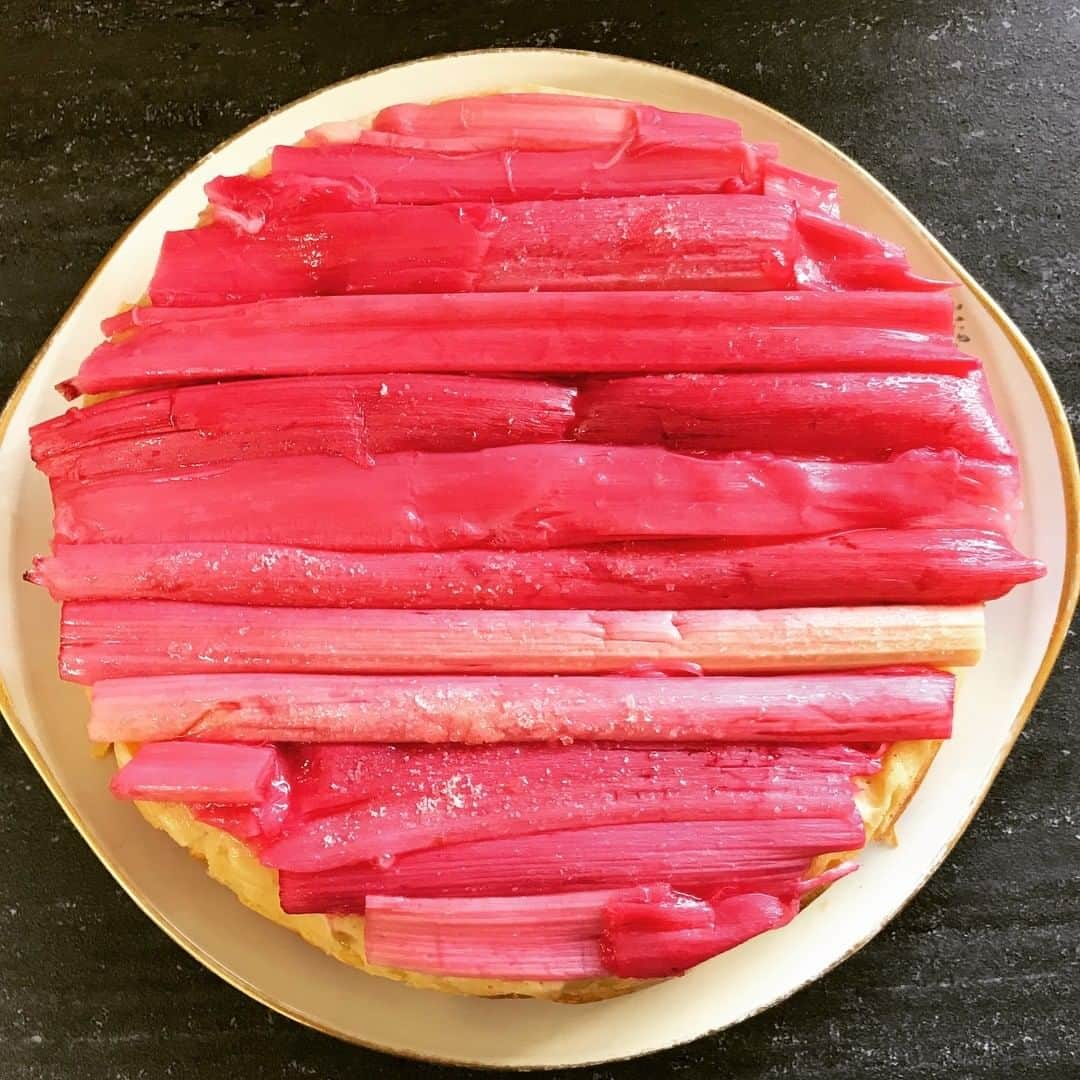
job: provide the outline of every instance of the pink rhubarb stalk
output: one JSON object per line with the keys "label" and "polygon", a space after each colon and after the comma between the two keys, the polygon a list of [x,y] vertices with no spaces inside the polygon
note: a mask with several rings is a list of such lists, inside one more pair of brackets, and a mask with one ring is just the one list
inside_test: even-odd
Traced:
{"label": "pink rhubarb stalk", "polygon": [[612,380],[596,380],[586,383],[577,405],[576,437],[590,442],[659,443],[673,448],[715,451],[758,451],[865,461],[919,448],[952,449],[976,458],[1012,461],[1016,453],[997,418],[981,371],[963,378],[943,375],[839,372],[729,375],[679,374]]}
{"label": "pink rhubarb stalk", "polygon": [[326,454],[365,464],[373,454],[404,450],[461,451],[510,443],[558,441],[568,435],[573,419],[574,389],[541,382],[460,376],[387,374],[355,377],[335,376],[265,380],[185,387],[117,398],[69,412],[31,428],[32,455],[48,476],[84,479],[159,469],[179,470],[202,464],[295,455]]}
{"label": "pink rhubarb stalk", "polygon": [[608,888],[631,888],[642,881],[662,881],[681,891],[705,896],[722,889],[780,891],[804,874],[811,856],[822,852],[855,848],[864,842],[863,829],[852,821],[831,818],[737,821],[665,822],[583,828],[465,843],[402,855],[385,866],[369,862],[315,873],[279,871],[280,902],[288,913],[363,914],[367,896],[453,897],[539,895]]}
{"label": "pink rhubarb stalk", "polygon": [[790,199],[802,207],[835,217],[840,217],[838,185],[834,182],[784,166],[775,161],[764,161],[761,169],[764,195]]}
{"label": "pink rhubarb stalk", "polygon": [[586,893],[565,893],[556,897],[421,899],[379,896],[368,899],[364,928],[365,957],[372,965],[449,975],[509,979],[566,980],[606,976],[600,953],[603,908],[610,891]]}
{"label": "pink rhubarb stalk", "polygon": [[452,140],[464,150],[473,151],[492,148],[544,150],[563,150],[597,146],[608,147],[692,139],[714,141],[736,140],[742,137],[739,124],[727,119],[701,114],[670,111],[639,103],[587,96],[534,93],[530,94],[502,94],[450,100],[433,104],[402,104],[384,108],[374,117],[373,129],[421,139]]}
{"label": "pink rhubarb stalk", "polygon": [[273,747],[204,742],[178,742],[152,743],[140,748],[131,760],[113,775],[110,785],[112,793],[119,798],[136,800],[236,805],[254,805],[263,801],[278,770],[277,754]]}
{"label": "pink rhubarb stalk", "polygon": [[91,481],[54,479],[54,527],[58,543],[213,541],[278,544],[343,550],[432,551],[473,547],[544,548],[622,540],[739,537],[781,539],[859,528],[913,525],[1010,531],[1019,496],[1016,466],[965,459],[954,452],[910,451],[884,463],[849,463],[776,457],[768,454],[701,458],[652,447],[551,444],[502,447],[466,453],[401,453],[382,455],[372,465],[322,455],[234,462],[179,471],[110,476]]}
{"label": "pink rhubarb stalk", "polygon": [[[849,770],[827,772],[829,755],[823,755],[824,768],[785,764],[737,766],[707,750],[657,750],[585,744],[574,747],[533,745],[444,750],[403,746],[388,755],[382,747],[369,747],[370,769],[361,764],[348,785],[351,804],[318,816],[287,817],[281,837],[262,852],[263,862],[278,869],[311,872],[453,844],[593,826],[656,821],[746,821],[832,818],[862,826],[853,802],[854,786]],[[350,756],[362,759],[365,754],[357,747]]]}
{"label": "pink rhubarb stalk", "polygon": [[946,293],[867,292],[854,296],[844,293],[590,292],[585,291],[304,297],[206,308],[139,306],[107,322],[107,332],[121,335],[93,350],[74,378],[60,386],[69,395],[249,376],[413,371],[570,374],[677,371],[911,371],[965,373],[978,362],[957,350],[953,336],[953,301]]}
{"label": "pink rhubarb stalk", "polygon": [[99,742],[195,738],[233,741],[483,743],[559,740],[785,742],[892,742],[905,739],[944,739],[951,733],[954,676],[938,671],[903,673],[656,679],[611,676],[542,678],[495,676],[358,677],[307,675],[205,675],[107,680],[94,685],[90,737]]}
{"label": "pink rhubarb stalk", "polygon": [[63,605],[60,662],[63,678],[88,683],[121,676],[243,672],[375,674],[592,674],[622,672],[636,664],[695,663],[708,673],[775,672],[907,664],[966,665],[976,662],[983,646],[983,613],[979,607],[879,607],[637,612],[617,611],[415,611],[255,608],[148,601],[73,601]]}
{"label": "pink rhubarb stalk", "polygon": [[854,531],[796,541],[741,547],[660,542],[531,551],[470,550],[435,553],[357,553],[263,544],[222,543],[96,544],[61,545],[54,555],[37,559],[27,579],[46,587],[54,599],[159,599],[209,603],[307,607],[446,609],[604,609],[817,607],[862,604],[969,604],[994,599],[1046,572],[1040,563],[1022,556],[999,534],[984,531],[905,528]]}

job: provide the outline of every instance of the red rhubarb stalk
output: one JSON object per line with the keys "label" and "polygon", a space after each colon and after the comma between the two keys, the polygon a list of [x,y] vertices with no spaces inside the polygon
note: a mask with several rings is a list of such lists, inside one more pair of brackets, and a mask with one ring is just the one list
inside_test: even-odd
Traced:
{"label": "red rhubarb stalk", "polygon": [[[644,150],[629,149],[616,157],[606,148],[557,152],[501,151],[454,154],[367,144],[275,147],[272,157],[272,173],[263,177],[238,176],[218,177],[205,187],[216,217],[237,224],[243,231],[258,232],[267,222],[306,213],[347,212],[372,202],[395,204],[431,204],[468,201],[506,202],[591,197],[762,193],[762,162],[753,148],[738,140],[716,143],[661,145]],[[788,191],[776,191],[778,197],[793,197]]]}
{"label": "red rhubarb stalk", "polygon": [[263,802],[278,769],[276,752],[273,747],[204,742],[178,742],[152,743],[140,748],[129,762],[113,775],[110,785],[112,793],[119,798],[155,801],[251,805]]}
{"label": "red rhubarb stalk", "polygon": [[775,672],[907,664],[966,665],[976,662],[983,646],[983,613],[979,607],[879,607],[637,612],[555,611],[414,611],[256,608],[149,601],[74,601],[63,605],[60,662],[65,679],[89,683],[120,676],[244,672],[388,674],[593,674],[617,672],[638,663],[693,662],[709,673]]}
{"label": "red rhubarb stalk", "polygon": [[158,469],[180,469],[218,462],[308,454],[327,454],[366,464],[371,455],[403,450],[460,451],[510,443],[558,441],[568,435],[573,419],[574,389],[541,382],[461,376],[385,374],[354,377],[335,376],[264,380],[194,386],[121,397],[69,412],[31,428],[32,457],[49,476],[83,479]]}
{"label": "red rhubarb stalk", "polygon": [[486,743],[559,740],[785,742],[892,742],[904,739],[943,739],[951,733],[954,676],[938,670],[909,674],[854,674],[658,680],[627,677],[365,677],[298,675],[182,676],[101,681],[94,687],[90,735],[94,741],[149,741],[184,737],[233,741]]}
{"label": "red rhubarb stalk", "polygon": [[61,386],[68,395],[248,376],[380,372],[388,370],[576,374],[613,372],[826,370],[966,372],[978,362],[957,350],[953,337],[953,301],[946,293],[727,293],[687,292],[475,293],[296,298],[207,308],[138,306],[107,322],[107,332],[126,332],[91,352],[74,378]]}
{"label": "red rhubarb stalk", "polygon": [[[397,747],[397,777],[374,777],[370,791],[363,770],[351,786],[354,802],[349,806],[318,816],[286,819],[281,837],[262,852],[263,862],[275,868],[309,872],[453,844],[593,826],[656,821],[744,821],[835,818],[848,823],[862,823],[853,803],[854,784],[848,772],[831,773],[799,765],[737,766],[715,763],[710,751],[652,750],[586,745],[571,747],[502,747],[444,752]],[[381,765],[383,755],[374,747],[374,762]]]}
{"label": "red rhubarb stalk", "polygon": [[795,898],[781,899],[771,893],[751,892],[722,898],[712,903],[676,893],[668,886],[647,886],[610,898],[604,909],[600,947],[603,965],[614,975],[632,978],[661,978],[677,975],[762,933],[789,923],[800,909]]}
{"label": "red rhubarb stalk", "polygon": [[153,599],[292,607],[538,609],[758,608],[868,604],[971,604],[993,599],[1046,572],[1039,562],[1023,557],[999,534],[984,531],[907,528],[854,531],[790,542],[741,547],[677,543],[641,543],[539,551],[464,551],[433,553],[354,553],[263,544],[195,543],[62,545],[53,556],[37,558],[27,579],[45,586],[54,599]]}
{"label": "red rhubarb stalk", "polygon": [[917,448],[952,449],[976,458],[1012,461],[1016,453],[995,414],[981,371],[964,377],[938,375],[836,372],[832,373],[738,374],[731,375],[677,374],[613,380],[594,380],[586,384],[577,404],[576,437],[590,442],[659,443],[676,448],[719,452],[745,450],[866,461]]}
{"label": "red rhubarb stalk", "polygon": [[833,818],[695,822],[668,822],[594,827],[474,842],[402,855],[386,866],[370,863],[313,873],[279,872],[281,906],[289,913],[362,914],[369,894],[422,897],[536,895],[593,889],[633,887],[642,881],[662,881],[681,891],[707,895],[727,887],[742,891],[779,890],[804,874],[812,854],[858,847],[864,840],[862,828],[852,822]]}
{"label": "red rhubarb stalk", "polygon": [[[222,304],[289,296],[375,292],[401,293],[591,289],[656,289],[703,288],[727,291],[792,288],[795,284],[795,262],[803,253],[792,202],[757,196],[647,196],[643,197],[504,203],[448,203],[434,206],[394,207],[287,218],[252,235],[221,224],[166,234],[149,293],[154,304]],[[807,256],[816,273],[828,278],[829,271]]]}
{"label": "red rhubarb stalk", "polygon": [[858,528],[915,525],[1009,531],[1018,500],[1016,465],[979,462],[948,452],[911,451],[881,463],[845,463],[776,457],[766,454],[701,458],[650,447],[551,444],[493,448],[469,453],[399,453],[380,456],[373,465],[325,456],[248,460],[178,471],[109,476],[88,482],[65,478],[53,481],[55,534],[59,543],[213,541],[268,543],[349,550],[445,550],[470,547],[543,548],[621,540],[738,537],[780,539]]}

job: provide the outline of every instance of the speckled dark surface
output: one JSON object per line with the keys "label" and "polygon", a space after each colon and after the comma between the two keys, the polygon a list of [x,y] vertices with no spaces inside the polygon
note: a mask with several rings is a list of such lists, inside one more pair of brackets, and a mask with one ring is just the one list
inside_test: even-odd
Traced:
{"label": "speckled dark surface", "polygon": [[[402,59],[459,49],[503,45],[560,46],[615,52],[676,66],[728,84],[790,114],[852,154],[907,202],[1004,305],[1029,335],[1056,379],[1074,422],[1080,418],[1076,297],[1080,279],[1080,8],[1070,3],[800,2],[677,0],[637,3],[380,0],[352,7],[293,3],[8,0],[0,49],[0,251],[0,391],[6,395],[60,314],[120,232],[164,185],[212,146],[268,110],[329,82]],[[1034,716],[968,834],[926,889],[872,944],[836,971],[783,1005],[735,1029],[651,1059],[575,1074],[594,1080],[658,1077],[863,1080],[947,1077],[1065,1078],[1080,1075],[1080,761],[1076,639],[1073,635]],[[268,1012],[201,969],[136,910],[74,833],[5,729],[0,740],[0,1076],[21,1078],[298,1077],[442,1077],[452,1073],[340,1045]]]}

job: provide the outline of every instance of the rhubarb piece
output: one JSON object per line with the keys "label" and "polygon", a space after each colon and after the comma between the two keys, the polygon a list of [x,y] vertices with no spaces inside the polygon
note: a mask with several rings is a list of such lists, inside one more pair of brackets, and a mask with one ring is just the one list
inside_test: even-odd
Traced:
{"label": "rhubarb piece", "polygon": [[387,204],[428,204],[469,201],[506,202],[590,197],[762,193],[762,163],[753,148],[736,139],[722,142],[661,145],[644,150],[629,149],[613,158],[609,148],[557,152],[501,151],[455,154],[364,144],[275,147],[270,175],[258,178],[247,176],[219,177],[205,187],[216,218],[233,223],[246,232],[257,232],[269,221],[299,214],[346,212],[375,202]]}
{"label": "rhubarb piece", "polygon": [[804,208],[835,217],[839,217],[839,206],[838,185],[834,182],[799,171],[774,161],[765,161],[761,167],[764,195],[790,199]]}
{"label": "rhubarb piece", "polygon": [[795,899],[783,901],[769,893],[754,892],[731,896],[712,903],[677,893],[668,886],[650,886],[611,897],[604,906],[600,951],[604,967],[614,975],[631,978],[663,978],[679,974],[764,932],[784,925],[797,915],[799,905]]}
{"label": "rhubarb piece", "polygon": [[1021,555],[999,534],[979,530],[896,529],[862,530],[789,542],[742,547],[672,543],[643,543],[541,551],[465,551],[433,553],[352,553],[261,544],[194,543],[61,545],[53,556],[37,558],[26,579],[46,587],[54,599],[154,599],[292,607],[538,609],[756,608],[900,603],[969,604],[995,599],[1017,585],[1043,576],[1045,567]]}
{"label": "rhubarb piece", "polygon": [[479,293],[298,298],[205,308],[137,306],[107,324],[107,332],[135,329],[93,350],[74,378],[60,386],[69,396],[244,376],[381,372],[387,370],[578,374],[603,372],[860,370],[965,373],[978,362],[957,350],[953,338],[953,302],[946,293],[716,293],[700,292]]}
{"label": "rhubarb piece", "polygon": [[140,748],[129,762],[113,775],[109,788],[117,798],[186,803],[211,803],[229,805],[251,805],[263,802],[278,769],[276,753],[273,747],[204,742],[192,743],[177,741],[165,743],[152,743]]}
{"label": "rhubarb piece", "polygon": [[743,450],[826,457],[845,460],[871,460],[918,448],[954,449],[968,456],[990,460],[1013,460],[1017,455],[995,414],[981,371],[963,378],[945,375],[840,373],[729,374],[676,374],[614,380],[594,380],[585,385],[577,405],[576,438],[597,442],[660,443],[674,448],[721,452]]}
{"label": "rhubarb piece", "polygon": [[735,765],[707,750],[649,750],[586,744],[579,746],[526,746],[450,749],[398,747],[391,754],[381,747],[353,750],[352,757],[363,762],[346,781],[351,804],[323,815],[287,819],[281,837],[262,852],[262,862],[274,868],[308,872],[339,867],[447,845],[591,826],[657,821],[837,819],[850,823],[861,822],[853,803],[854,786],[849,771],[832,772],[799,764]]}
{"label": "rhubarb piece", "polygon": [[223,672],[294,672],[358,674],[597,674],[624,670],[636,663],[691,661],[708,673],[773,672],[915,664],[958,666],[976,663],[983,646],[983,614],[980,607],[881,607],[700,611],[605,612],[573,611],[413,611],[255,608],[148,601],[73,601],[62,608],[60,665],[64,679],[89,683],[123,676]]}
{"label": "rhubarb piece", "polygon": [[363,914],[367,896],[388,894],[415,897],[541,895],[580,890],[632,887],[643,881],[662,881],[681,891],[708,896],[725,889],[781,892],[804,874],[810,857],[823,851],[854,849],[864,843],[863,828],[852,821],[831,818],[739,821],[668,822],[592,827],[465,843],[402,855],[386,865],[367,863],[314,873],[279,871],[280,904],[287,913]]}
{"label": "rhubarb piece", "polygon": [[498,149],[562,150],[598,146],[615,148],[634,143],[669,142],[676,138],[720,141],[740,139],[741,127],[731,120],[700,114],[664,110],[648,105],[620,100],[573,95],[535,94],[503,94],[457,99],[431,104],[400,104],[382,109],[374,118],[373,129],[422,139],[453,140],[465,150]]}
{"label": "rhubarb piece", "polygon": [[912,673],[662,679],[623,677],[365,677],[298,675],[181,676],[103,681],[94,687],[90,734],[93,741],[146,741],[186,737],[233,741],[485,743],[559,740],[785,742],[892,742],[905,739],[944,739],[952,733],[953,675],[941,671]]}
{"label": "rhubarb piece", "polygon": [[955,282],[927,279],[914,274],[907,262],[904,249],[831,214],[801,209],[798,215],[798,228],[803,250],[796,267],[796,278],[800,286],[806,288],[835,288],[845,290],[884,289],[920,289],[931,290],[951,287]]}
{"label": "rhubarb piece", "polygon": [[328,454],[367,465],[370,455],[402,450],[460,451],[509,443],[557,441],[567,436],[573,417],[574,389],[541,382],[460,376],[383,374],[375,376],[292,378],[193,386],[117,398],[69,412],[31,428],[31,448],[35,462],[48,476],[84,479],[161,469],[180,470],[204,464],[291,455]]}
{"label": "rhubarb piece", "polygon": [[250,234],[258,232],[268,220],[289,215],[330,211],[350,211],[373,207],[381,198],[372,184],[358,177],[337,177],[325,174],[313,176],[298,172],[285,178],[273,175],[257,178],[245,174],[236,176],[220,176],[206,184],[204,189],[213,209],[213,219]]}
{"label": "rhubarb piece", "polygon": [[555,897],[420,899],[382,896],[369,898],[364,925],[364,946],[366,961],[377,966],[479,978],[565,980],[605,976],[599,948],[603,908],[610,891],[585,893],[565,893]]}
{"label": "rhubarb piece", "polygon": [[481,765],[493,775],[495,784],[502,784],[511,772],[518,783],[548,782],[553,772],[565,771],[565,762],[582,762],[586,753],[591,763],[615,762],[620,769],[629,760],[622,755],[633,750],[636,760],[643,761],[642,752],[648,750],[647,769],[654,769],[653,762],[704,762],[709,769],[731,769],[743,776],[772,774],[788,776],[809,775],[870,776],[882,766],[879,754],[845,744],[743,743],[673,744],[669,742],[617,744],[618,755],[613,757],[609,743],[572,743],[488,746],[348,743],[285,743],[278,748],[290,776],[289,813],[296,817],[325,814],[390,794],[402,798],[402,781],[407,779],[422,794],[431,794],[430,776],[462,776]]}
{"label": "rhubarb piece", "polygon": [[954,452],[911,451],[881,463],[844,463],[752,455],[701,458],[650,447],[553,444],[501,447],[465,453],[396,453],[378,457],[372,465],[322,455],[234,462],[179,471],[108,476],[89,482],[66,478],[53,480],[54,526],[58,543],[211,541],[278,544],[346,550],[433,551],[472,547],[544,548],[618,540],[738,537],[781,539],[850,529],[914,525],[1010,531],[1018,500],[1017,466],[965,459]]}
{"label": "rhubarb piece", "polygon": [[[394,207],[287,218],[252,235],[221,225],[167,233],[149,291],[153,304],[212,305],[290,296],[374,292],[436,292],[702,288],[730,291],[792,288],[802,247],[791,202],[758,196],[647,196],[643,197],[497,203],[448,203],[434,206]],[[829,273],[805,256],[824,278]]]}

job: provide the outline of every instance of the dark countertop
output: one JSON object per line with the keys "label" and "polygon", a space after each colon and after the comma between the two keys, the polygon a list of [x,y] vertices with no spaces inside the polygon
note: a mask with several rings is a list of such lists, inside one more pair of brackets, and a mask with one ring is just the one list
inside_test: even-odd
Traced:
{"label": "dark countertop", "polygon": [[[1049,0],[967,3],[902,0],[821,3],[676,0],[644,2],[379,0],[351,7],[302,3],[8,0],[0,59],[0,225],[7,240],[0,255],[0,392],[5,396],[70,300],[119,234],[157,192],[204,152],[263,113],[327,83],[399,60],[466,48],[515,45],[572,47],[626,54],[678,67],[727,84],[790,114],[847,151],[907,202],[1018,321],[1048,364],[1075,421],[1080,418],[1080,375],[1070,362],[1078,344],[1075,298],[1080,281],[1080,6]],[[928,886],[876,940],[839,969],[777,1008],[728,1032],[649,1059],[575,1074],[597,1080],[678,1076],[802,1080],[913,1080],[934,1077],[1063,1078],[1080,1075],[1080,751],[1076,672],[1080,651],[1072,634],[1053,679],[970,831]],[[270,1013],[204,971],[139,913],[77,837],[6,730],[0,736],[0,852],[0,1076],[21,1078],[300,1077],[444,1077],[452,1072],[349,1048]]]}

